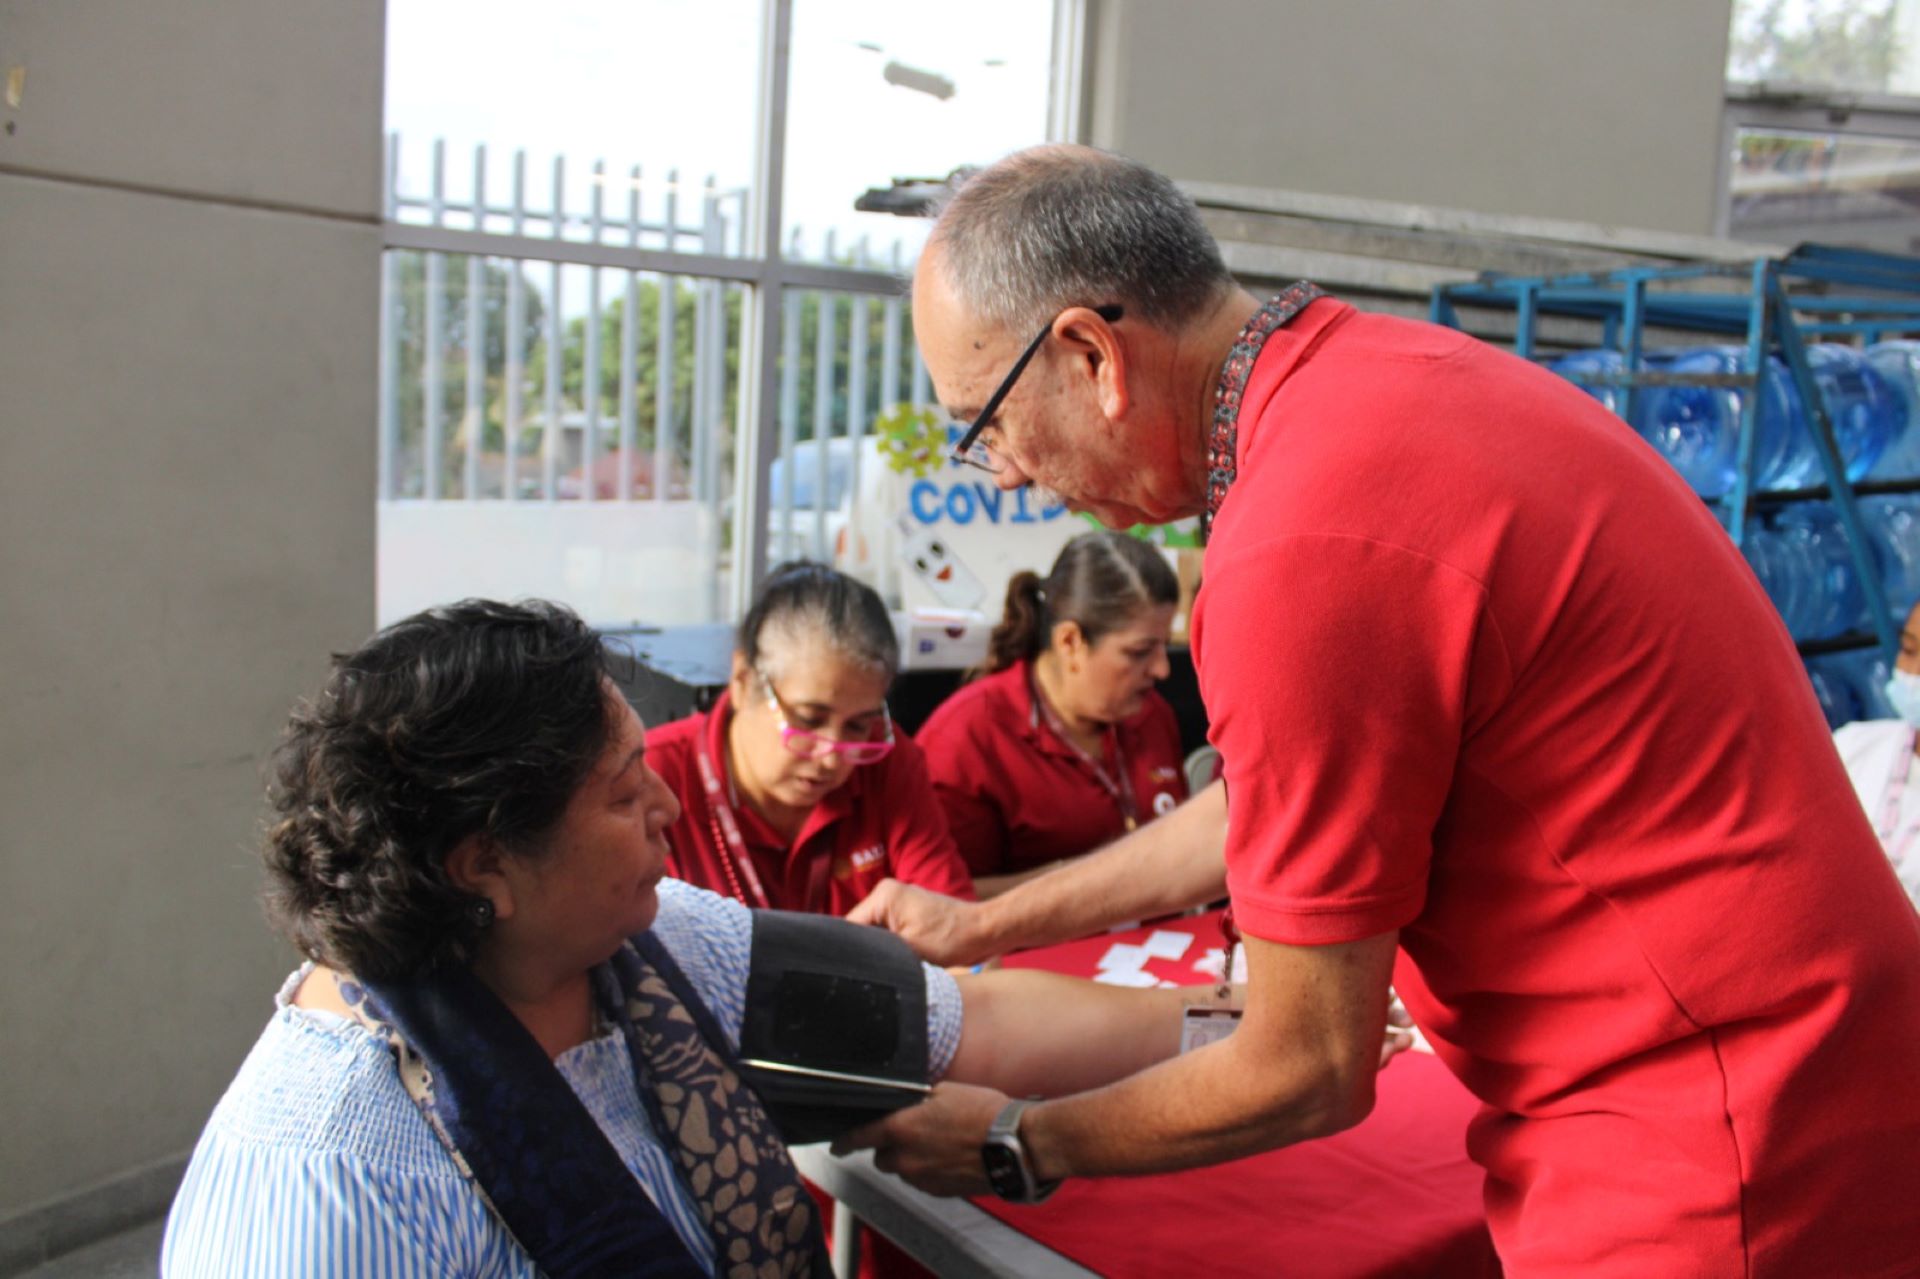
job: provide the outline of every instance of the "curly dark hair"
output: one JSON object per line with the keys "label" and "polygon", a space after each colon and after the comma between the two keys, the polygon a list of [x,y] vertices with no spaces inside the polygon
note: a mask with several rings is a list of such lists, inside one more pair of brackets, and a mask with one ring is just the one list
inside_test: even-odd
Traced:
{"label": "curly dark hair", "polygon": [[334,655],[331,676],[317,697],[296,706],[278,751],[265,851],[267,912],[277,928],[307,956],[342,971],[376,979],[408,976],[442,962],[465,962],[481,929],[474,898],[445,877],[445,855],[466,836],[480,831],[513,855],[541,856],[548,837],[605,748],[611,729],[607,654],[599,636],[564,606],[539,600],[514,604],[469,600],[419,613],[383,629],[353,653]]}

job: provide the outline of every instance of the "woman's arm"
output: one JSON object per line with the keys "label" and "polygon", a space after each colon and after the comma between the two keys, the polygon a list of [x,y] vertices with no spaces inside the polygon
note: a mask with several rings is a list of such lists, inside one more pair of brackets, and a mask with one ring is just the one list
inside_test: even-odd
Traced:
{"label": "woman's arm", "polygon": [[1179,1048],[1182,999],[1198,992],[1191,988],[1131,989],[1030,969],[1018,969],[962,976],[958,979],[964,1012],[960,1043],[945,1077],[948,1081],[986,1085],[1012,1096],[1058,1096],[1102,1086],[1176,1055]]}

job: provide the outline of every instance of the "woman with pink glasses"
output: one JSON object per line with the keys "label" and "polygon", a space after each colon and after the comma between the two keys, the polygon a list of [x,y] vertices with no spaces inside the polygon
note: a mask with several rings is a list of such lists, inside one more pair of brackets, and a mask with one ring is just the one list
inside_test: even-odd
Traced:
{"label": "woman with pink glasses", "polygon": [[869,587],[822,565],[795,562],[776,569],[764,582],[738,633],[728,688],[710,711],[658,727],[647,734],[648,760],[682,801],[683,815],[668,831],[670,875],[759,907],[844,915],[886,877],[954,896],[973,898],[970,876],[954,845],[920,750],[891,723],[885,699],[898,665],[898,642],[883,603]]}

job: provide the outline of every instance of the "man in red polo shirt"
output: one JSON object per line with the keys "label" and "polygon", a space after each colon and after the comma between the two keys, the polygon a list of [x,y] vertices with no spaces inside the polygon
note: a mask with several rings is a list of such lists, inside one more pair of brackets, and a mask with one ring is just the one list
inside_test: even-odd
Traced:
{"label": "man in red polo shirt", "polygon": [[1252,976],[1244,1022],[1231,1037],[1104,1090],[1012,1111],[992,1092],[954,1088],[867,1131],[883,1163],[932,1190],[978,1192],[986,1183],[970,1145],[1015,1146],[1033,1179],[1154,1171],[1216,1161],[1338,1130],[1366,1114],[1390,978],[1439,1053],[1485,1104],[1468,1146],[1486,1170],[1490,1226],[1511,1276],[1910,1275],[1920,1224],[1913,1151],[1920,1148],[1920,928],[1849,789],[1790,639],[1737,550],[1686,486],[1617,419],[1553,375],[1445,329],[1358,312],[1301,285],[1265,305],[1233,284],[1190,203],[1150,170],[1085,148],[1044,148],[1012,156],[969,182],[945,210],[916,274],[915,329],[942,400],[981,428],[975,454],[1005,486],[1041,483],[1114,526],[1202,514],[1212,526],[1193,635],[1202,688],[1225,767],[1225,866]]}

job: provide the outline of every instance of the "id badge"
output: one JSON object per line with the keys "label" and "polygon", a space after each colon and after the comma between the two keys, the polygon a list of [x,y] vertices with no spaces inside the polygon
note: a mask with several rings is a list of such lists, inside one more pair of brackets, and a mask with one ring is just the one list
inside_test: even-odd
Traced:
{"label": "id badge", "polygon": [[1236,989],[1231,983],[1221,983],[1192,991],[1183,999],[1180,1047],[1180,1054],[1226,1039],[1237,1027],[1244,1012],[1236,999]]}
{"label": "id badge", "polygon": [[1225,1039],[1236,1029],[1243,1014],[1241,1009],[1208,1005],[1191,1005],[1183,1009],[1180,1048],[1182,1054]]}

